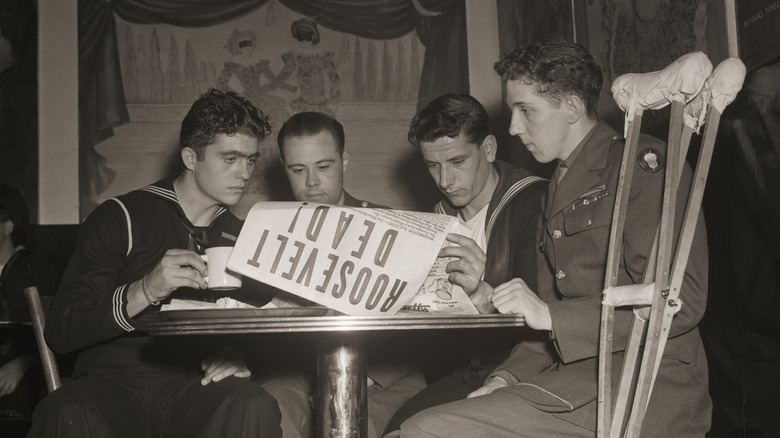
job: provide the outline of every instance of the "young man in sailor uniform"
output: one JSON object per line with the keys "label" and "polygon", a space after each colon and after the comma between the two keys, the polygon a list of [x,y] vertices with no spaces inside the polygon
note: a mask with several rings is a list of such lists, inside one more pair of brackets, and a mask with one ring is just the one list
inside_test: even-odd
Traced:
{"label": "young man in sailor uniform", "polygon": [[[489,134],[489,117],[484,107],[473,97],[465,94],[447,94],[437,98],[413,118],[408,135],[409,141],[420,149],[425,164],[445,199],[436,204],[434,211],[458,217],[458,234],[450,234],[447,239],[454,244],[442,250],[440,256],[458,258],[448,265],[450,280],[463,288],[481,313],[497,312],[486,292],[514,278],[520,278],[532,285],[536,285],[536,223],[541,211],[541,197],[546,188],[546,180],[495,158],[498,146],[495,136]],[[459,352],[456,358],[448,357],[437,371],[445,375],[420,393],[404,406],[393,419],[386,432],[396,431],[402,422],[417,412],[432,406],[465,398],[468,393],[480,387],[488,373],[505,358],[518,339],[504,339],[500,337],[487,337],[479,339],[479,345],[469,352],[458,346],[451,349]]]}
{"label": "young man in sailor uniform", "polygon": [[270,133],[270,126],[264,114],[238,95],[211,89],[195,102],[182,122],[180,137],[182,172],[157,183],[104,202],[84,221],[74,254],[62,280],[46,324],[46,338],[54,350],[62,353],[80,350],[72,379],[47,397],[36,407],[30,437],[141,437],[164,436],[219,437],[281,437],[280,414],[276,401],[254,380],[240,349],[225,345],[224,339],[150,337],[145,331],[152,322],[160,320],[160,302],[206,289],[207,267],[200,255],[207,246],[233,245],[242,223],[225,209],[241,199],[258,155],[259,141]]}

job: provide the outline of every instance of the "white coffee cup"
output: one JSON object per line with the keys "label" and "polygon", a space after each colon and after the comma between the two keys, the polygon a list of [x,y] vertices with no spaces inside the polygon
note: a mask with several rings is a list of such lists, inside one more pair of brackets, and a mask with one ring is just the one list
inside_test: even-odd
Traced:
{"label": "white coffee cup", "polygon": [[220,290],[238,289],[242,285],[241,275],[227,269],[227,263],[234,247],[226,246],[220,247],[213,247],[205,249],[206,254],[201,256],[207,265],[209,275],[203,278],[207,281],[209,289]]}

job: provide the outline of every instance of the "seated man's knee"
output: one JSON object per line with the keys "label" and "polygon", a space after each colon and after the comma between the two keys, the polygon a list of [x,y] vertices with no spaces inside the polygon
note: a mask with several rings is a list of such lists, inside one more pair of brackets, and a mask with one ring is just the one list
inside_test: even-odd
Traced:
{"label": "seated man's knee", "polygon": [[86,407],[62,391],[55,391],[42,399],[36,406],[34,412],[34,416],[42,418],[48,418],[50,419],[62,417],[70,417],[74,418],[83,417],[83,413]]}
{"label": "seated man's knee", "polygon": [[106,412],[102,410],[100,404],[71,393],[64,391],[58,390],[43,398],[37,405],[33,413],[31,429],[28,436],[58,436],[69,437],[88,436],[88,431],[100,430],[104,431],[110,429],[106,420]]}
{"label": "seated man's knee", "polygon": [[258,384],[252,382],[234,378],[228,378],[218,383],[208,395],[206,400],[198,404],[199,412],[203,413],[200,423],[198,436],[240,436],[252,437],[256,436],[281,437],[282,433],[280,426],[282,416],[276,401],[269,393]]}
{"label": "seated man's knee", "polygon": [[261,386],[252,382],[247,382],[238,389],[235,388],[226,394],[221,403],[219,409],[226,415],[242,415],[256,416],[259,412],[266,416],[281,418],[281,413],[276,399],[267,391]]}
{"label": "seated man's knee", "polygon": [[408,437],[427,436],[425,435],[420,435],[436,428],[435,423],[437,423],[435,417],[430,410],[425,410],[413,416],[402,423],[400,429],[400,436]]}

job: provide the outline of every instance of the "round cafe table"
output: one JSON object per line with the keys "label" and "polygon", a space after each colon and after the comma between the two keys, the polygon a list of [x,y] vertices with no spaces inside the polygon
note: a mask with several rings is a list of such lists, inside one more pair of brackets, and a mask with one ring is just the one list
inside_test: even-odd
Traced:
{"label": "round cafe table", "polygon": [[457,315],[414,313],[401,313],[391,316],[357,316],[335,315],[333,310],[322,316],[274,316],[274,312],[263,313],[261,309],[214,309],[185,313],[181,316],[150,324],[151,335],[213,335],[279,333],[329,333],[318,338],[317,365],[317,412],[318,437],[347,437],[360,438],[368,436],[366,358],[363,346],[355,334],[369,335],[373,332],[397,330],[426,330],[479,329],[518,327],[526,325],[522,316],[494,314],[482,315]]}

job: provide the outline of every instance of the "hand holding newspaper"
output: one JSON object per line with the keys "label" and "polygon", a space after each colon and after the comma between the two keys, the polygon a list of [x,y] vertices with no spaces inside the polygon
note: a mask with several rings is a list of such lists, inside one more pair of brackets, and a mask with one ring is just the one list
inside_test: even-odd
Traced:
{"label": "hand holding newspaper", "polygon": [[[228,263],[230,269],[241,274],[349,315],[392,315],[408,304],[414,310],[478,313],[464,292],[448,282],[444,269],[448,260],[436,258],[455,219],[445,215],[398,210],[357,208],[302,202],[259,202],[250,211]],[[424,300],[416,300],[421,295],[429,296]]]}
{"label": "hand holding newspaper", "polygon": [[[411,312],[456,313],[476,314],[478,312],[465,290],[460,286],[449,281],[450,274],[446,271],[448,264],[458,258],[455,257],[437,257],[423,284],[413,298],[403,307],[401,311]],[[460,234],[460,229],[458,221],[454,221],[451,226],[450,233]],[[456,244],[445,241],[442,248]]]}

